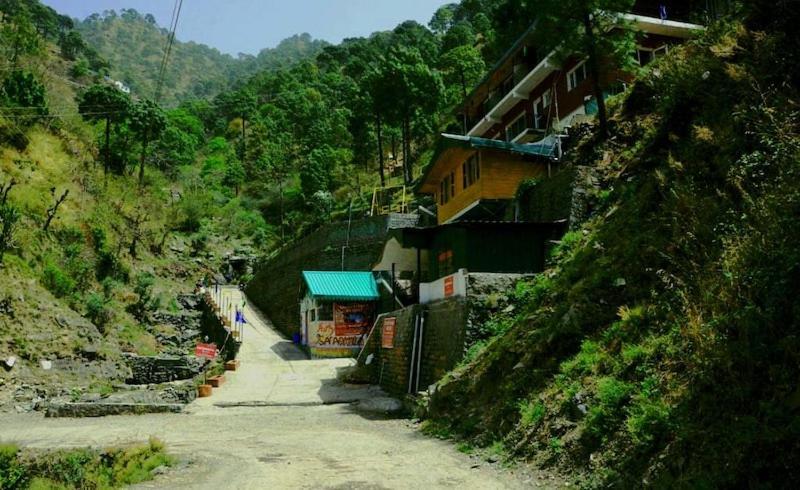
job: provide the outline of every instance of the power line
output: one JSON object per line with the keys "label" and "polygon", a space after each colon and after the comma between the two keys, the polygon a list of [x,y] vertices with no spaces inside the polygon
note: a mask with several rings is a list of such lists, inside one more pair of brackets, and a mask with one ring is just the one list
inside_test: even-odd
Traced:
{"label": "power line", "polygon": [[157,103],[160,101],[162,89],[167,67],[169,62],[169,58],[173,46],[182,7],[183,0],[176,0],[176,6],[173,11],[173,21],[171,27],[171,31],[168,37],[165,53],[155,95],[155,102]]}

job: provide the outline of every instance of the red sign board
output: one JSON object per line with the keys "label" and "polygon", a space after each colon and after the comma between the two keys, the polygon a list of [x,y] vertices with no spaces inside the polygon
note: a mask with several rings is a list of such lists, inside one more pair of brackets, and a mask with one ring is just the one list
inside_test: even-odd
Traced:
{"label": "red sign board", "polygon": [[215,359],[217,354],[217,348],[215,344],[201,344],[197,344],[195,351],[195,356],[197,357],[211,359]]}
{"label": "red sign board", "polygon": [[445,298],[453,296],[455,291],[454,286],[454,278],[453,276],[449,276],[444,279],[444,294]]}
{"label": "red sign board", "polygon": [[388,349],[394,349],[394,339],[396,331],[396,317],[390,317],[388,318],[384,318],[382,328],[382,347]]}

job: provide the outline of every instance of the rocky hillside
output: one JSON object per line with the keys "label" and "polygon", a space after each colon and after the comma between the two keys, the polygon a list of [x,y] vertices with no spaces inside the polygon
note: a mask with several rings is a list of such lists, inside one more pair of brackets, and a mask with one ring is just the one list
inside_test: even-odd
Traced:
{"label": "rocky hillside", "polygon": [[[64,51],[32,27],[37,18],[34,11],[7,15],[0,28],[20,33],[21,38],[0,38],[0,51],[18,53],[14,63],[0,67],[0,409],[29,410],[50,399],[87,400],[112,396],[132,375],[129,356],[189,355],[200,335],[197,301],[190,296],[199,278],[219,276],[225,255],[248,249],[229,220],[236,214],[236,204],[227,207],[224,221],[220,217],[228,199],[210,197],[211,179],[202,188],[188,176],[199,174],[194,162],[196,149],[201,143],[178,127],[203,126],[174,112],[167,116],[174,123],[169,130],[189,156],[180,167],[174,153],[164,154],[170,165],[148,165],[141,184],[133,171],[138,152],[127,113],[113,114],[120,122],[110,131],[114,154],[126,155],[120,168],[104,171],[101,154],[104,126],[80,115],[77,102],[85,90],[85,77],[75,75],[76,61],[64,56]],[[154,143],[150,156],[159,155]]]}
{"label": "rocky hillside", "polygon": [[798,105],[797,10],[788,3],[752,2],[743,21],[715,24],[702,38],[672,52],[613,104],[612,136],[606,141],[588,136],[566,164],[592,167],[600,180],[593,194],[593,216],[566,236],[554,252],[550,269],[529,287],[525,309],[508,328],[469,363],[447,376],[437,387],[429,405],[430,430],[457,434],[469,444],[502,448],[506,455],[563,470],[584,487],[728,488],[759,487],[770,481],[777,487],[795,487],[800,481],[798,359],[800,236],[796,224],[800,211]]}

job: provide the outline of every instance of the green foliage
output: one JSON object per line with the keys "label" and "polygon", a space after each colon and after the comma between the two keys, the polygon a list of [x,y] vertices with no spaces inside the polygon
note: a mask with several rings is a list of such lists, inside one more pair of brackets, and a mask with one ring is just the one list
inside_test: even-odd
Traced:
{"label": "green foliage", "polygon": [[14,243],[14,235],[20,218],[20,214],[16,207],[5,201],[0,204],[0,265],[3,264],[5,253],[13,247]]}
{"label": "green foliage", "polygon": [[169,467],[175,463],[175,459],[167,454],[162,443],[152,437],[147,445],[127,448],[109,449],[101,452],[89,449],[80,449],[39,452],[30,451],[23,455],[15,446],[4,445],[0,446],[0,487],[6,489],[37,489],[120,488],[153,479],[152,471],[159,467]]}
{"label": "green foliage", "polygon": [[27,481],[26,469],[20,464],[17,458],[19,451],[18,446],[7,444],[0,444],[0,488],[7,489],[13,489],[24,488]]}
{"label": "green foliage", "polygon": [[57,297],[61,298],[71,295],[76,289],[76,281],[72,278],[56,264],[52,262],[47,262],[43,270],[42,277],[42,284]]}
{"label": "green foliage", "polygon": [[107,307],[109,300],[104,295],[96,293],[91,293],[87,296],[86,303],[86,311],[85,316],[97,326],[102,331],[113,315],[113,310]]}
{"label": "green foliage", "polygon": [[523,401],[519,403],[520,421],[521,424],[526,427],[535,427],[542,421],[546,412],[545,405],[540,401]]}
{"label": "green foliage", "polygon": [[0,100],[4,106],[20,108],[22,110],[15,112],[21,117],[17,120],[24,125],[29,125],[37,121],[38,117],[48,114],[47,104],[45,99],[46,91],[44,85],[38,81],[36,77],[31,73],[21,70],[14,70],[4,79],[0,88]]}
{"label": "green foliage", "polygon": [[147,321],[150,313],[156,310],[160,307],[160,298],[154,295],[153,290],[155,282],[155,277],[149,273],[142,273],[136,276],[133,292],[137,295],[137,300],[127,308],[130,313],[141,322]]}
{"label": "green foliage", "polygon": [[78,55],[85,49],[86,45],[81,35],[77,31],[71,30],[66,33],[61,35],[59,39],[59,46],[61,50],[62,57],[68,60],[75,60]]}

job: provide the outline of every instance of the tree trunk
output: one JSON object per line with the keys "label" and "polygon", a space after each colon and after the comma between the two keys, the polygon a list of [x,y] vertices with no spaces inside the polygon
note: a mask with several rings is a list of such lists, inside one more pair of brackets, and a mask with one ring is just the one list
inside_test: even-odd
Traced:
{"label": "tree trunk", "polygon": [[401,122],[401,138],[402,156],[403,160],[402,164],[403,178],[404,183],[407,183],[407,176],[408,174],[407,169],[408,159],[406,142],[407,134],[406,129],[405,118],[403,118]]}
{"label": "tree trunk", "polygon": [[385,187],[384,157],[383,145],[381,116],[380,113],[376,113],[376,123],[377,141],[378,149],[379,165],[379,169],[380,183],[382,188]]}
{"label": "tree trunk", "polygon": [[148,143],[148,135],[146,129],[143,136],[142,150],[140,158],[139,179],[139,185],[141,188],[144,184],[144,172],[146,156],[146,152]]}
{"label": "tree trunk", "polygon": [[281,243],[285,242],[284,225],[284,216],[285,212],[284,207],[283,184],[283,179],[279,179],[279,191],[280,213],[280,223]]}
{"label": "tree trunk", "polygon": [[106,156],[105,161],[104,175],[107,176],[111,163],[110,140],[110,117],[108,116],[106,117],[105,140],[105,152]]}
{"label": "tree trunk", "polygon": [[397,166],[398,162],[398,157],[396,135],[394,131],[392,131],[391,136],[391,141],[392,155],[394,162],[395,166]]}
{"label": "tree trunk", "polygon": [[403,122],[405,130],[405,135],[404,142],[405,140],[404,159],[405,183],[410,184],[412,180],[413,172],[411,157],[411,145],[410,124],[409,117],[405,116]]}
{"label": "tree trunk", "polygon": [[243,166],[245,165],[246,147],[246,120],[244,114],[242,117],[242,147],[241,162]]}
{"label": "tree trunk", "polygon": [[598,105],[598,117],[600,134],[603,139],[608,138],[608,125],[606,107],[600,80],[599,65],[597,55],[596,43],[590,11],[585,11],[583,18],[584,26],[587,39],[588,60],[592,82],[592,89]]}

